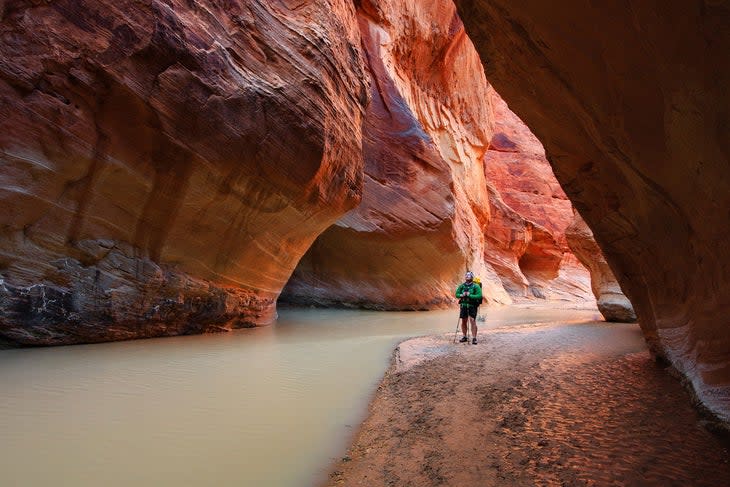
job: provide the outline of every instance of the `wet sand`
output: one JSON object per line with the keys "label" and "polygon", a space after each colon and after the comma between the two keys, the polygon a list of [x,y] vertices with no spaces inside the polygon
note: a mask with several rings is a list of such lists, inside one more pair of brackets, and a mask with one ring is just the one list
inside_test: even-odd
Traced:
{"label": "wet sand", "polygon": [[653,485],[662,486],[730,486],[728,442],[709,432],[680,382],[653,361],[647,351],[637,325],[597,323],[555,323],[496,328],[479,334],[480,344],[452,344],[453,333],[410,340],[399,345],[390,368],[383,379],[370,406],[369,413],[346,456],[333,467],[327,486],[553,486]]}

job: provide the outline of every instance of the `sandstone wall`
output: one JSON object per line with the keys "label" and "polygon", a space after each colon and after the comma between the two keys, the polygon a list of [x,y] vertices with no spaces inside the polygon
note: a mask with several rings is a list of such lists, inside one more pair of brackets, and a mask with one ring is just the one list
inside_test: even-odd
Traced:
{"label": "sandstone wall", "polygon": [[668,360],[687,377],[706,406],[730,421],[730,328],[726,325],[730,304],[730,252],[728,248],[730,193],[730,98],[727,88],[730,77],[730,10],[725,2],[594,2],[575,0],[555,4],[536,0],[513,2],[506,0],[456,0],[459,12],[482,58],[489,81],[543,142],[560,184],[592,230],[615,274],[633,305],[651,350]]}
{"label": "sandstone wall", "polygon": [[588,271],[571,255],[563,234],[572,217],[572,206],[556,181],[539,141],[488,85],[475,52],[450,1],[415,2],[402,0],[394,2],[360,1],[359,20],[371,78],[372,103],[367,110],[364,127],[365,182],[362,203],[319,237],[300,263],[282,294],[282,300],[300,304],[351,306],[385,309],[424,309],[453,304],[452,290],[466,268],[474,269],[481,278],[489,303],[510,303],[514,300],[553,300],[592,305]]}
{"label": "sandstone wall", "polygon": [[595,302],[589,286],[590,277],[588,271],[573,255],[566,241],[565,232],[573,216],[572,205],[556,180],[540,142],[491,87],[488,98],[493,111],[494,132],[484,159],[485,172],[490,192],[491,223],[485,228],[486,241],[485,258],[497,271],[511,297],[517,301],[541,299],[588,305]]}
{"label": "sandstone wall", "polygon": [[318,234],[360,201],[362,186],[361,120],[369,96],[353,4],[343,0],[315,2],[217,1],[58,1],[50,2],[7,1],[0,3],[0,165],[0,335],[17,344],[56,344],[185,333],[272,322],[276,297],[303,253]]}
{"label": "sandstone wall", "polygon": [[362,203],[321,236],[299,264],[281,299],[301,303],[332,304],[387,309],[425,309],[451,304],[453,289],[468,267],[484,277],[485,290],[492,300],[510,300],[493,269],[484,262],[484,228],[489,222],[489,204],[481,158],[491,139],[491,107],[487,99],[487,84],[478,57],[465,32],[450,0],[413,1],[409,0],[387,1],[363,0],[357,12],[371,79],[372,104],[368,107],[364,127],[365,182]]}
{"label": "sandstone wall", "polygon": [[575,255],[590,270],[591,278],[591,287],[596,299],[599,310],[607,321],[618,322],[636,322],[636,316],[631,304],[623,293],[600,248],[596,242],[590,229],[576,211],[573,221],[565,233],[568,244]]}

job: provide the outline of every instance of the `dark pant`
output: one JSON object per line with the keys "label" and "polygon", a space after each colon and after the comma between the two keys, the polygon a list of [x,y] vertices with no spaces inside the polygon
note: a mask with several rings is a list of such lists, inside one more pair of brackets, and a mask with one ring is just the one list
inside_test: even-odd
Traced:
{"label": "dark pant", "polygon": [[476,318],[477,314],[477,306],[467,305],[469,306],[461,306],[460,313],[460,318],[467,318],[467,316],[474,318]]}

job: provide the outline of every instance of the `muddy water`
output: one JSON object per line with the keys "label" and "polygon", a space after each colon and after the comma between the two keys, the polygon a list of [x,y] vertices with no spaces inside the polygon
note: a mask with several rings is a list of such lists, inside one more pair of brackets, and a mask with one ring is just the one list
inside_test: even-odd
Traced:
{"label": "muddy water", "polygon": [[[333,459],[344,454],[353,430],[364,417],[372,392],[387,367],[394,345],[405,337],[455,330],[455,312],[392,313],[322,310],[283,310],[276,326],[217,335],[172,338],[83,346],[0,351],[0,473],[3,485],[24,486],[55,485],[84,486],[100,485],[175,486],[305,486],[320,483]],[[599,317],[595,310],[532,310],[506,308],[492,312],[482,328],[557,320],[592,320]]]}

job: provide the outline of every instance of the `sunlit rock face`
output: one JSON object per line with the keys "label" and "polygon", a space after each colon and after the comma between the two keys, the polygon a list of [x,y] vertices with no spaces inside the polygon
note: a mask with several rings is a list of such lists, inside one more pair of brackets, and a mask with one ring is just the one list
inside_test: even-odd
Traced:
{"label": "sunlit rock face", "polygon": [[490,300],[510,301],[495,271],[484,262],[484,228],[489,222],[489,207],[482,158],[491,138],[491,108],[487,100],[487,84],[479,60],[450,1],[378,1],[359,1],[358,17],[370,73],[372,100],[363,129],[365,168],[363,202],[323,234],[304,257],[281,296],[284,300],[297,303],[332,304],[384,309],[426,309],[453,303],[453,287],[468,267],[476,271],[484,280],[484,289]]}
{"label": "sunlit rock face", "polygon": [[360,2],[360,24],[371,75],[372,102],[367,111],[364,129],[365,187],[362,204],[323,234],[304,257],[282,295],[282,300],[302,304],[358,306],[381,309],[425,309],[452,303],[453,284],[469,266],[483,279],[488,302],[509,303],[515,300],[555,300],[594,304],[587,271],[570,252],[563,233],[572,218],[572,206],[555,179],[540,142],[487,84],[470,42],[466,39],[450,2],[399,2]]}
{"label": "sunlit rock face", "polygon": [[616,322],[634,322],[636,318],[632,305],[623,293],[616,279],[606,261],[600,248],[595,241],[590,229],[576,211],[573,221],[565,232],[567,242],[573,252],[584,266],[590,270],[592,291],[595,296],[599,310],[607,321]]}
{"label": "sunlit rock face", "polygon": [[625,293],[630,298],[651,349],[668,360],[687,377],[705,406],[730,421],[730,328],[727,324],[730,308],[730,248],[727,244],[730,216],[730,96],[727,87],[730,81],[730,10],[725,2],[597,2],[575,1],[558,5],[540,1],[513,2],[506,0],[456,0],[459,12],[482,58],[488,79],[544,144],[559,182],[592,230]]}
{"label": "sunlit rock face", "polygon": [[556,181],[542,145],[529,129],[510,109],[494,90],[489,88],[489,101],[493,111],[493,136],[484,158],[485,172],[490,190],[490,224],[485,228],[486,240],[485,258],[497,271],[506,289],[514,300],[534,299],[557,300],[588,304],[594,302],[589,285],[590,277],[587,270],[572,254],[565,239],[565,229],[571,222],[573,214],[572,205]]}
{"label": "sunlit rock face", "polygon": [[0,335],[17,344],[59,344],[197,332],[271,322],[274,317],[274,301],[296,264],[317,235],[360,201],[362,186],[361,120],[369,96],[353,3],[333,0],[325,2],[185,2],[181,1],[121,2],[104,1],[4,2],[0,3],[0,107],[0,202]]}

